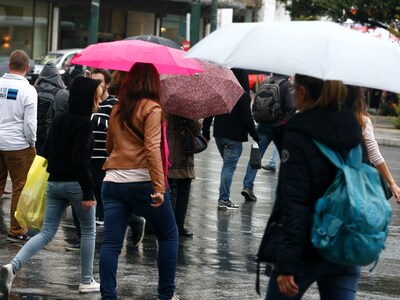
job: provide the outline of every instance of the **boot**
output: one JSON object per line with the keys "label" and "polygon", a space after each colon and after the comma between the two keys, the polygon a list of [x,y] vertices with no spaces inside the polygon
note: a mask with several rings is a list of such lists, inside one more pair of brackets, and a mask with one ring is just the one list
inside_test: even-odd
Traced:
{"label": "boot", "polygon": [[179,235],[185,237],[192,237],[193,233],[185,228],[184,225],[188,206],[191,180],[189,179],[178,180],[178,186],[176,203],[175,208],[175,218],[178,229]]}

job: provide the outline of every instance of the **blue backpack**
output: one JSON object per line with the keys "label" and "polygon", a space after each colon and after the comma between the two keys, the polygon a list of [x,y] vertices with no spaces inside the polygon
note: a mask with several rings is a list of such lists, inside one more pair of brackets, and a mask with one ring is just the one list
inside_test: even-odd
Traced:
{"label": "blue backpack", "polygon": [[340,153],[314,140],[314,142],[320,150],[338,169],[334,182],[328,188],[324,195],[316,202],[312,229],[311,234],[312,244],[325,259],[331,262],[343,265],[364,266],[377,261],[381,252],[384,248],[384,244],[388,234],[388,230],[391,218],[391,208],[387,201],[382,187],[378,171],[370,165],[362,162],[362,149],[360,144],[348,152]]}

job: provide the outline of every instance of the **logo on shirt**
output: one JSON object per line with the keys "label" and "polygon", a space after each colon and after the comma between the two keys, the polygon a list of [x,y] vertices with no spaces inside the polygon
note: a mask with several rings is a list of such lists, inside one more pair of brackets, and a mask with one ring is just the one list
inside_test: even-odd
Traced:
{"label": "logo on shirt", "polygon": [[5,88],[0,88],[0,97],[1,99],[16,100],[17,98],[18,91],[17,89]]}
{"label": "logo on shirt", "polygon": [[7,95],[7,99],[12,100],[16,100],[17,98],[18,90],[16,89],[8,89]]}
{"label": "logo on shirt", "polygon": [[281,162],[284,163],[288,161],[289,159],[289,151],[285,149],[281,152]]}

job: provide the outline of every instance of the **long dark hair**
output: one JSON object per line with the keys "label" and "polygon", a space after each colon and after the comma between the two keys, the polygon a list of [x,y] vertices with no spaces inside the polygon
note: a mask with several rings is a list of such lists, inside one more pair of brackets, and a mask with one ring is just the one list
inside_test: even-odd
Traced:
{"label": "long dark hair", "polygon": [[136,110],[139,101],[145,98],[150,99],[156,102],[160,103],[160,95],[161,89],[160,84],[159,73],[153,64],[145,63],[135,63],[132,67],[122,83],[118,96],[119,102],[119,114],[121,123],[125,122],[130,126],[132,123],[132,118]]}
{"label": "long dark hair", "polygon": [[367,112],[367,107],[362,94],[361,88],[357,86],[347,85],[348,93],[347,97],[346,98],[346,103],[352,110],[355,115],[356,118],[362,129],[364,129],[366,125],[366,123],[364,117],[368,117],[372,120],[372,116]]}

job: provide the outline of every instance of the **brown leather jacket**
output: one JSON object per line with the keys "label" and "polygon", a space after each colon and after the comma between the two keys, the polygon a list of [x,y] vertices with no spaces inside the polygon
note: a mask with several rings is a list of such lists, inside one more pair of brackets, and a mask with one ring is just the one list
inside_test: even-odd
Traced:
{"label": "brown leather jacket", "polygon": [[165,188],[160,146],[161,138],[162,110],[159,104],[149,99],[142,99],[139,103],[135,114],[132,121],[135,127],[144,134],[144,140],[137,136],[128,126],[125,122],[121,125],[120,120],[117,114],[120,108],[118,104],[114,107],[109,120],[109,127],[107,132],[106,145],[106,150],[109,156],[103,166],[103,170],[112,169],[125,169],[148,168],[153,186],[154,192],[165,192]]}

